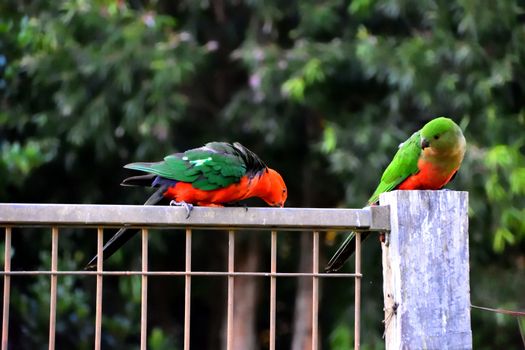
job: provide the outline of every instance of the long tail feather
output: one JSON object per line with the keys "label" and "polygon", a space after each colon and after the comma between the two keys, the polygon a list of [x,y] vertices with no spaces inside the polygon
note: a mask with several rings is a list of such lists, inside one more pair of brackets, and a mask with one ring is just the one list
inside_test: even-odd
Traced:
{"label": "long tail feather", "polygon": [[[324,271],[328,273],[333,272],[337,272],[344,264],[355,252],[355,232],[351,232],[346,238],[336,252],[329,261],[326,266]],[[371,232],[366,231],[361,233],[361,240],[363,241]]]}
{"label": "long tail feather", "polygon": [[122,181],[121,186],[143,186],[147,187],[148,186],[152,186],[152,184],[156,176],[155,174],[145,174],[147,175],[142,175],[134,176],[126,178]]}
{"label": "long tail feather", "polygon": [[[103,247],[103,260],[105,261],[110,257],[121,247],[138,232],[134,230],[130,231],[125,228],[121,228]],[[166,186],[161,186],[158,190],[151,195],[145,203],[144,205],[153,205],[159,202],[163,197],[163,193],[167,190]],[[97,264],[98,255],[95,255],[89,262],[84,269],[87,270],[92,270],[96,268]]]}

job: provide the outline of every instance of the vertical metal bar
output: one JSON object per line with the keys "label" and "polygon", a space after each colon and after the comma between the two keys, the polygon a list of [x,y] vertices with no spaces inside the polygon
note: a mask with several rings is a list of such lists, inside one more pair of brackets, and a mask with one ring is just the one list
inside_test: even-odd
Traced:
{"label": "vertical metal bar", "polygon": [[[319,282],[317,276],[313,276],[312,289],[313,287],[312,300],[312,350],[318,350],[318,300]],[[319,259],[319,232],[314,230],[313,235],[313,273],[316,274],[318,273]]]}
{"label": "vertical metal bar", "polygon": [[57,287],[57,277],[58,249],[58,236],[59,232],[58,227],[54,226],[52,228],[52,240],[51,263],[51,272],[56,274],[51,274],[50,279],[50,303],[49,326],[49,350],[55,350],[55,340],[56,318],[56,309]]}
{"label": "vertical metal bar", "polygon": [[190,331],[191,291],[191,275],[188,274],[191,272],[191,257],[192,235],[192,230],[188,228],[186,230],[186,248],[185,255],[186,259],[185,264],[185,297],[184,320],[184,350],[190,350]]}
{"label": "vertical metal bar", "polygon": [[103,276],[101,273],[103,270],[103,228],[98,226],[97,231],[97,272],[99,273],[96,277],[96,307],[95,330],[95,350],[101,350],[101,336],[102,316]]}
{"label": "vertical metal bar", "polygon": [[[228,279],[228,285],[227,308],[227,340],[226,349],[229,350],[233,349],[233,330],[234,294],[234,276],[229,274]],[[234,272],[234,254],[235,240],[234,231],[230,229],[228,237],[228,272]]]}
{"label": "vertical metal bar", "polygon": [[360,350],[360,324],[361,302],[361,245],[361,232],[356,232],[355,241],[355,272],[357,276],[355,278],[355,308],[354,341],[354,350]]}
{"label": "vertical metal bar", "polygon": [[[270,278],[270,333],[269,350],[275,350],[275,342],[276,320],[276,276],[272,275]],[[277,231],[271,231],[271,273],[277,273]]]}
{"label": "vertical metal bar", "polygon": [[[4,275],[4,287],[3,302],[2,325],[2,343],[1,350],[7,350],[8,342],[9,316],[10,290],[10,275]],[[8,273],[11,269],[11,227],[5,227],[5,239],[4,262],[4,271]]]}
{"label": "vertical metal bar", "polygon": [[142,227],[142,266],[141,287],[141,325],[140,348],[142,350],[147,350],[147,299],[148,277],[144,273],[148,271],[148,229]]}

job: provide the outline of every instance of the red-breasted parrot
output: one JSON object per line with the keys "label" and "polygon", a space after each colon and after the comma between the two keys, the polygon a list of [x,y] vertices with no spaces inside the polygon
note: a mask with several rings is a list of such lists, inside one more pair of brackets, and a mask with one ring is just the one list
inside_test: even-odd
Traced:
{"label": "red-breasted parrot", "polygon": [[[278,172],[267,167],[265,163],[254,153],[239,143],[211,142],[202,147],[188,150],[182,153],[173,154],[165,157],[163,161],[152,163],[133,163],[125,165],[125,168],[146,172],[148,174],[126,178],[121,184],[125,186],[149,186],[158,188],[156,192],[146,201],[145,205],[154,205],[164,198],[171,200],[170,204],[181,205],[185,206],[189,215],[193,204],[201,206],[220,206],[224,204],[233,203],[252,197],[259,197],[271,206],[283,207],[287,197],[287,190],[284,180]],[[133,230],[129,231],[124,228],[118,231],[104,246],[104,261],[108,258],[138,231]],[[87,265],[86,269],[96,267],[97,255]]]}
{"label": "red-breasted parrot", "polygon": [[[442,188],[453,178],[460,166],[464,156],[466,147],[466,142],[461,129],[452,119],[440,117],[430,121],[420,130],[414,133],[409,139],[402,143],[394,157],[382,175],[380,183],[368,201],[368,205],[374,205],[378,202],[380,194],[386,192],[394,190],[437,190]],[[327,264],[325,272],[337,272],[355,251],[354,233],[350,233]],[[362,239],[366,238],[371,232],[362,232]]]}

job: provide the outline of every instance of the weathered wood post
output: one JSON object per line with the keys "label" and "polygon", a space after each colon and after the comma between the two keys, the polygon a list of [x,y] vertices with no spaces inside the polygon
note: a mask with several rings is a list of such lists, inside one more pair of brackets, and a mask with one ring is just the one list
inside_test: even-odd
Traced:
{"label": "weathered wood post", "polygon": [[382,244],[385,314],[386,349],[472,349],[472,337],[470,319],[470,306],[468,228],[468,193],[452,191],[395,191],[380,195],[380,205],[390,205],[391,223],[391,231],[386,244]]}

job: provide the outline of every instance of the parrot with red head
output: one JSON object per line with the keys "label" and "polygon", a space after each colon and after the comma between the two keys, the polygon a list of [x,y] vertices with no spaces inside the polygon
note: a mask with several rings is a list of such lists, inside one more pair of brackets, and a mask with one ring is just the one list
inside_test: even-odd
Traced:
{"label": "parrot with red head", "polygon": [[[166,156],[163,161],[152,163],[133,163],[123,166],[128,169],[145,172],[146,174],[127,178],[122,182],[122,186],[149,186],[157,188],[156,192],[146,201],[145,205],[154,205],[164,198],[171,200],[170,204],[185,206],[189,216],[193,205],[204,206],[221,206],[254,197],[260,198],[271,206],[283,207],[287,198],[287,188],[281,175],[276,171],[270,168],[254,153],[239,143],[211,142],[201,147]],[[108,258],[138,231],[130,231],[122,228],[104,245],[103,252],[104,261]],[[97,255],[87,264],[86,269],[96,268]]]}

